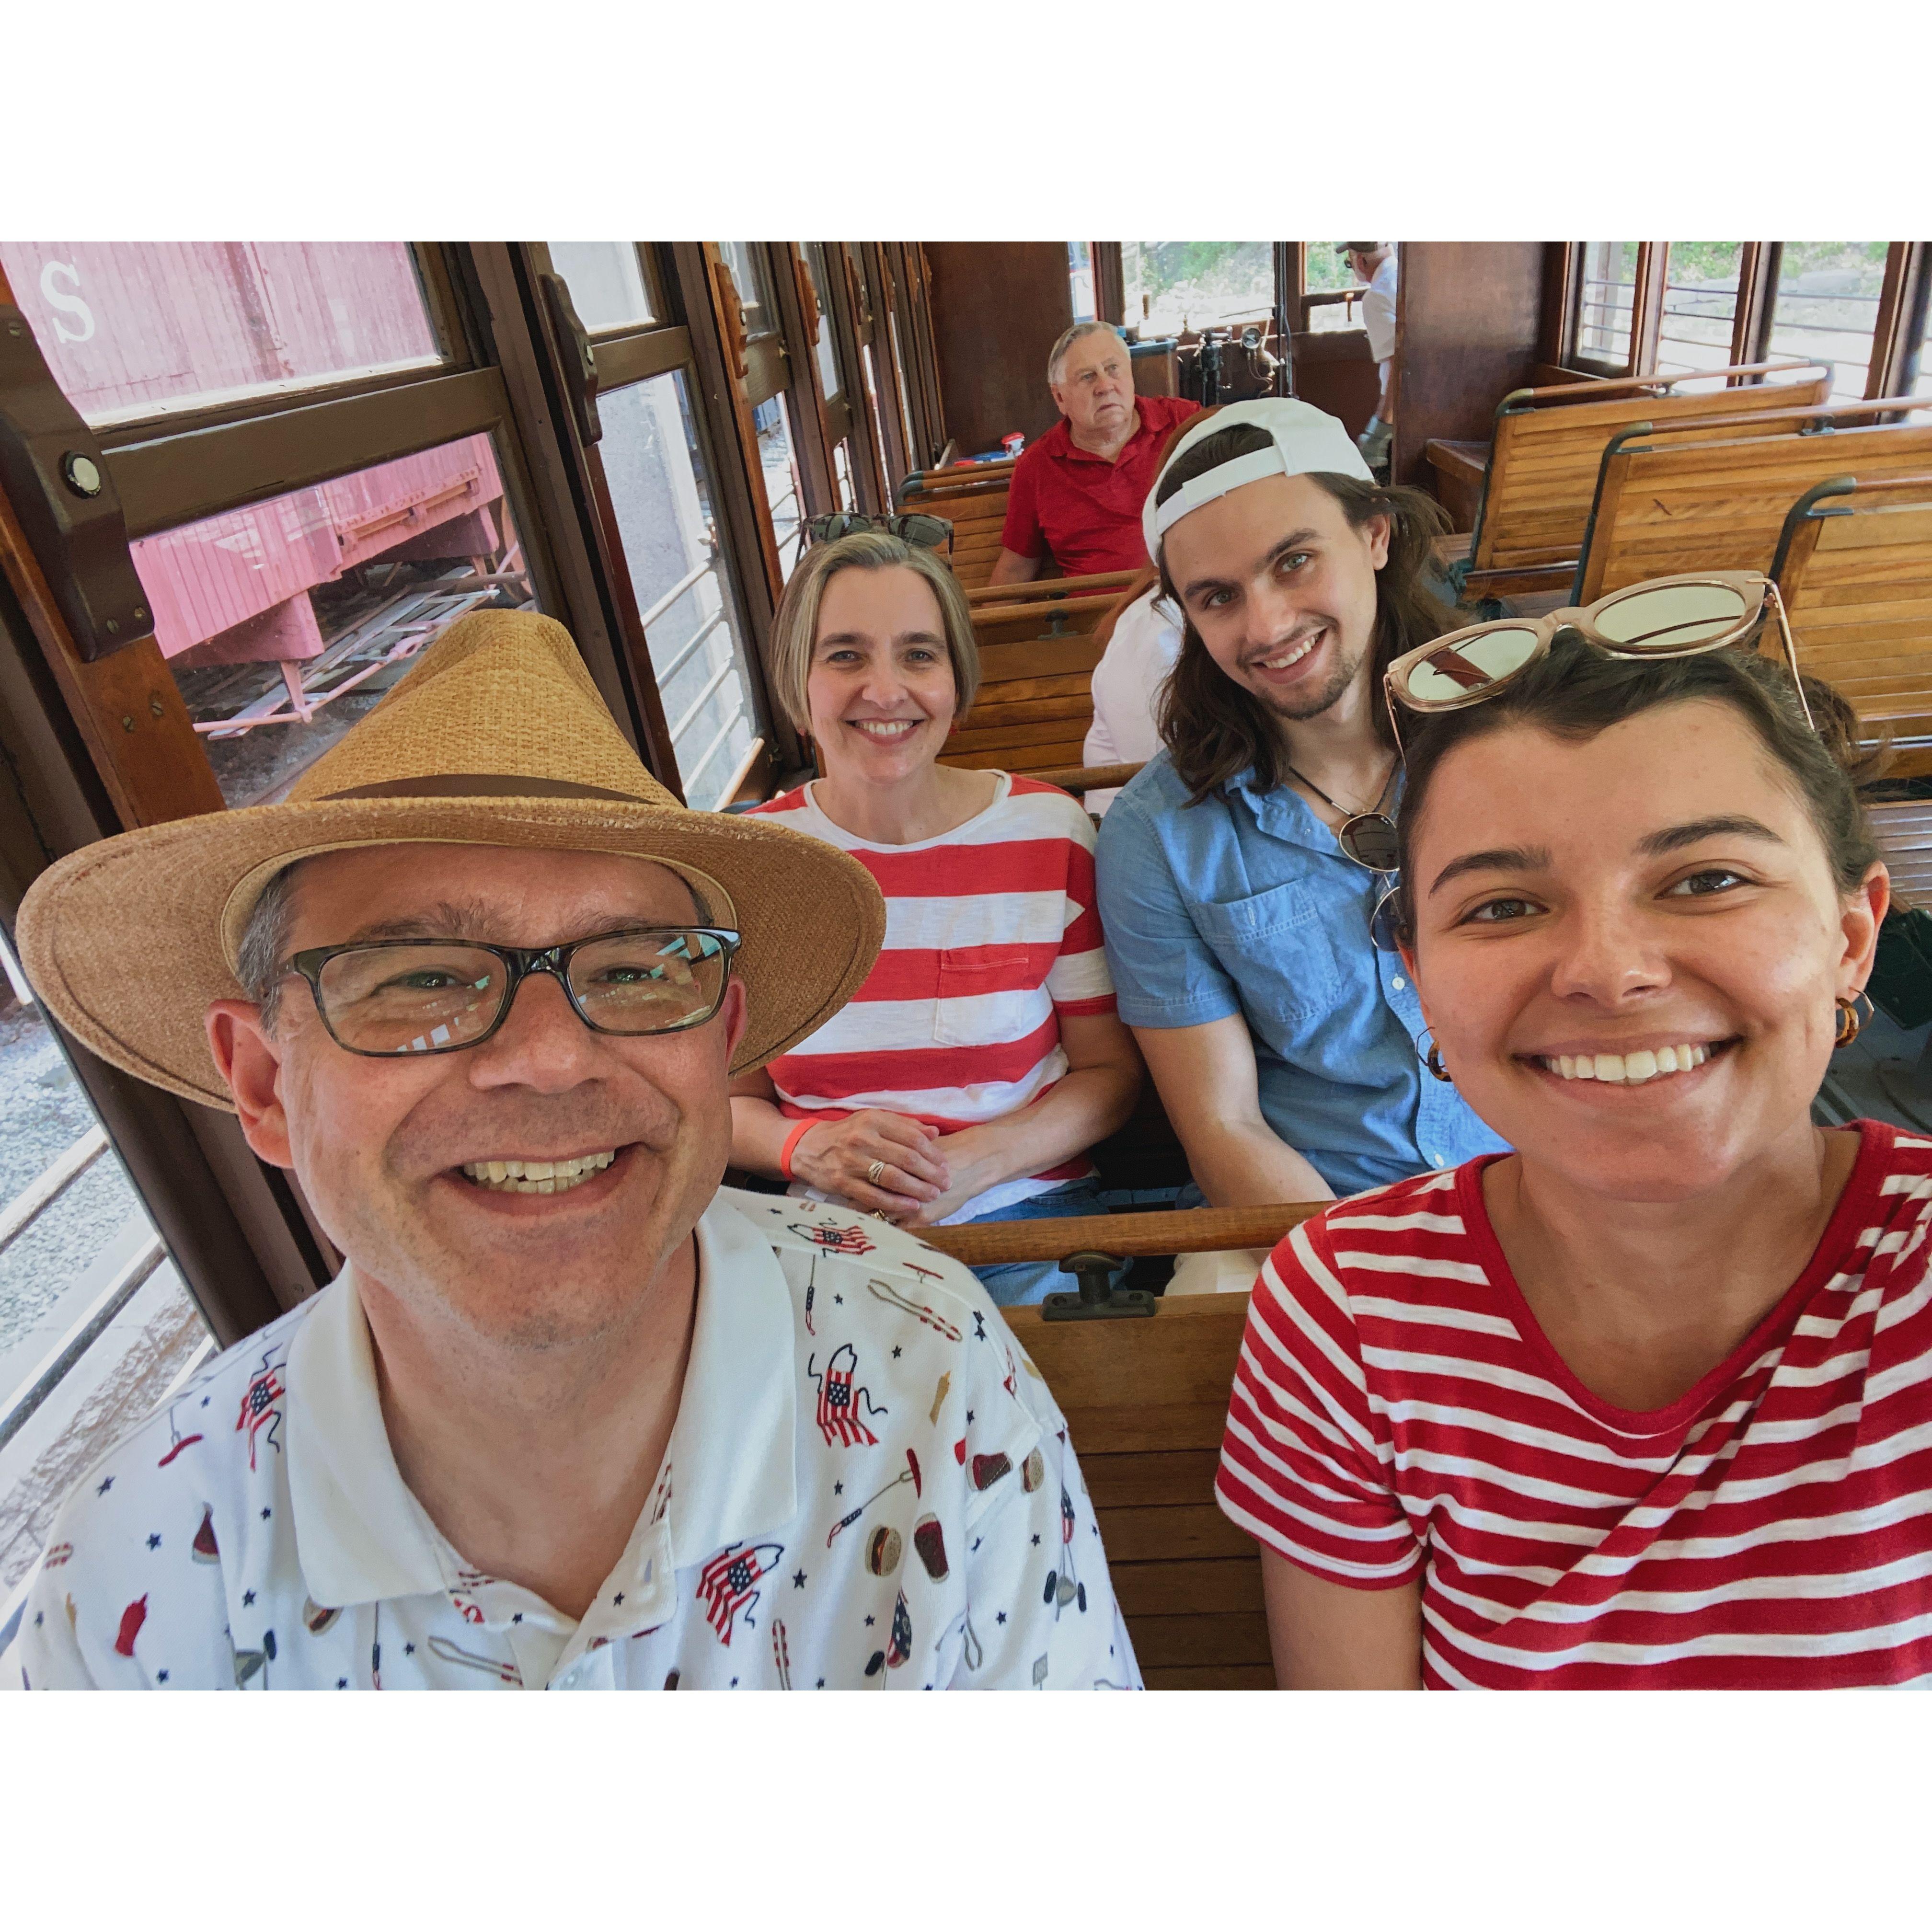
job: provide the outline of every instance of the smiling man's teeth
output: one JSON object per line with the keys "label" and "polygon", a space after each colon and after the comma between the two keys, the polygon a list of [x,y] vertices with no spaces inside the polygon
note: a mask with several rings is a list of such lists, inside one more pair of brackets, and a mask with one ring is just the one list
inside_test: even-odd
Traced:
{"label": "smiling man's teeth", "polygon": [[472,1181],[496,1191],[548,1194],[566,1192],[610,1164],[616,1156],[614,1150],[560,1161],[508,1160],[465,1163],[461,1170]]}
{"label": "smiling man's teeth", "polygon": [[1628,1054],[1604,1054],[1573,1057],[1568,1055],[1541,1058],[1539,1064],[1565,1080],[1595,1080],[1609,1084],[1637,1084],[1665,1075],[1691,1070],[1709,1059],[1711,1049],[1706,1044],[1696,1043],[1635,1052]]}
{"label": "smiling man's teeth", "polygon": [[1310,635],[1299,646],[1286,652],[1278,657],[1258,661],[1258,668],[1271,672],[1285,669],[1299,662],[1312,651],[1323,634],[1321,630]]}

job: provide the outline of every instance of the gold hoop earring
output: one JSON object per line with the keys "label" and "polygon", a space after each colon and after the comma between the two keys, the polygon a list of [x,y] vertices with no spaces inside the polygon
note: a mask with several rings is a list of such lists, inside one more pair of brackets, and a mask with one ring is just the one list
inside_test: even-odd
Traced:
{"label": "gold hoop earring", "polygon": [[1426,1070],[1434,1078],[1446,1084],[1453,1084],[1452,1077],[1443,1064],[1431,1030],[1426,1031],[1424,1036],[1430,1041],[1425,1052],[1418,1042],[1418,1054]]}
{"label": "gold hoop earring", "polygon": [[1864,998],[1868,1011],[1875,1010],[1869,998],[1861,990],[1849,998],[1840,997],[1835,1000],[1837,1024],[1834,1043],[1834,1050],[1849,1046],[1859,1036],[1864,1023],[1858,1009],[1858,1000]]}

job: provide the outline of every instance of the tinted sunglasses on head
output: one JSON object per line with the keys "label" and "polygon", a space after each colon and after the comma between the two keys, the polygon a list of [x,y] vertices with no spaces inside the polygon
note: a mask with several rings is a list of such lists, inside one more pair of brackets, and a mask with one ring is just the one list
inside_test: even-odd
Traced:
{"label": "tinted sunglasses on head", "polygon": [[1539,619],[1504,618],[1451,632],[1395,659],[1384,674],[1384,692],[1400,748],[1397,706],[1424,716],[1462,709],[1491,697],[1546,654],[1558,632],[1574,628],[1594,647],[1614,656],[1636,659],[1682,658],[1742,643],[1757,626],[1768,602],[1777,617],[1789,668],[1804,716],[1814,725],[1784,604],[1775,584],[1757,572],[1714,571],[1660,578],[1628,586],[1582,608],[1558,610]]}
{"label": "tinted sunglasses on head", "polygon": [[931,550],[944,548],[950,556],[954,525],[947,519],[917,512],[874,516],[855,512],[838,512],[814,517],[808,521],[802,534],[805,540],[814,544],[832,542],[860,531],[876,531],[893,536],[908,543]]}

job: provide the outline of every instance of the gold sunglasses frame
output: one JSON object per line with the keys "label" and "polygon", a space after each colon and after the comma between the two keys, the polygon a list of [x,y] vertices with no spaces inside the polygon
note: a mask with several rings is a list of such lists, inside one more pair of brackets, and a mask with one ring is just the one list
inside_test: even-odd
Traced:
{"label": "gold sunglasses frame", "polygon": [[[1489,620],[1447,634],[1406,652],[1389,664],[1383,678],[1384,695],[1400,756],[1403,753],[1396,707],[1424,716],[1461,710],[1490,698],[1547,654],[1558,633],[1574,628],[1595,647],[1613,656],[1635,659],[1665,659],[1698,655],[1740,644],[1761,623],[1768,602],[1776,615],[1793,685],[1808,724],[1816,730],[1804,691],[1802,677],[1786,609],[1776,583],[1759,572],[1714,570],[1669,575],[1629,585],[1602,596],[1588,606],[1562,608],[1537,619],[1510,618]],[[1648,649],[1606,638],[1597,627],[1603,614],[1631,597],[1661,590],[1694,586],[1720,586],[1735,590],[1745,598],[1746,607],[1736,624],[1720,635],[1688,646]],[[1520,664],[1477,688],[1448,698],[1420,700],[1408,693],[1408,675],[1433,657],[1470,639],[1507,630],[1530,630],[1535,641]]]}

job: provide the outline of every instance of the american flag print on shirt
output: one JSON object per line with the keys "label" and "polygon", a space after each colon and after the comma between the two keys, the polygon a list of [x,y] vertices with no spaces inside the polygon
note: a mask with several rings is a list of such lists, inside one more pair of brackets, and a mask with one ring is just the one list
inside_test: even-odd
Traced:
{"label": "american flag print on shirt", "polygon": [[1432,1688],[1799,1688],[1932,1683],[1932,1142],[1864,1121],[1856,1168],[1810,1263],[1751,1334],[1676,1403],[1643,1414],[1618,1409],[1589,1394],[1544,1338],[1511,1277],[1482,1204],[1481,1160],[1346,1201],[1292,1232],[1269,1258],[1252,1294],[1216,1484],[1222,1510],[1280,1555],[1328,1580],[1367,1590],[1421,1581],[1424,1680]]}
{"label": "american flag print on shirt", "polygon": [[[1070,796],[1032,779],[1002,773],[992,804],[940,838],[903,847],[868,844],[837,825],[819,808],[808,784],[755,809],[848,852],[872,873],[886,902],[884,947],[864,986],[838,1015],[767,1067],[787,1118],[838,1120],[866,1107],[891,1109],[949,1132],[1007,1115],[1040,1100],[1069,1070],[1060,1034],[1063,1018],[1113,1012],[1115,1004],[1095,901],[1093,824]],[[985,1190],[946,1218],[955,1222],[986,1214],[1094,1172],[1084,1156]]]}

